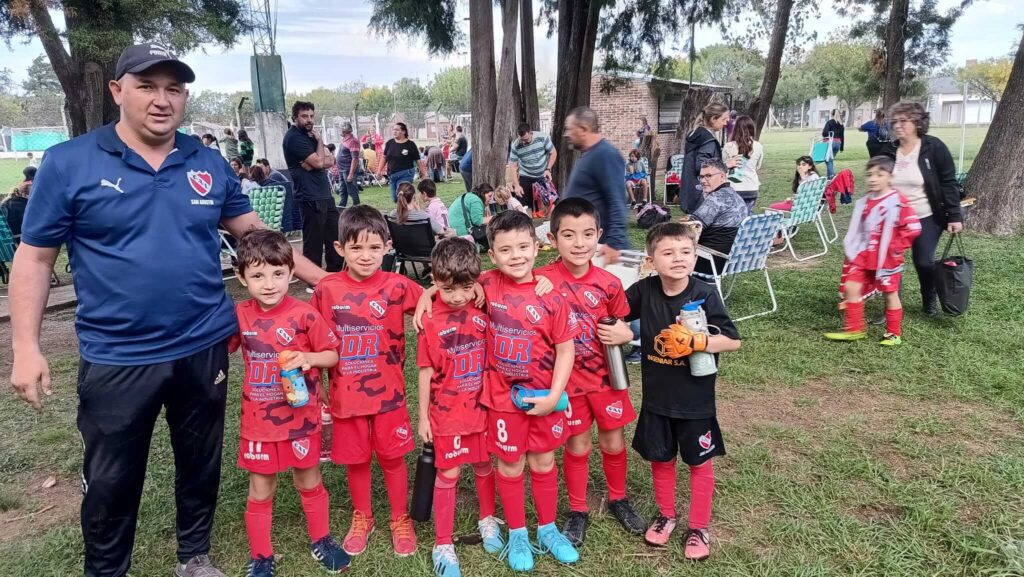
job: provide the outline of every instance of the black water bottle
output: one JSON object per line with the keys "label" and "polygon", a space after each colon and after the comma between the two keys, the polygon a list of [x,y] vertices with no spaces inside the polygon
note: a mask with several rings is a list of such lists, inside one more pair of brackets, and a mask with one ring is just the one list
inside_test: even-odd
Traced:
{"label": "black water bottle", "polygon": [[413,491],[410,507],[410,517],[414,520],[420,522],[430,521],[432,506],[434,485],[436,472],[434,448],[433,443],[424,443],[422,451],[417,460]]}

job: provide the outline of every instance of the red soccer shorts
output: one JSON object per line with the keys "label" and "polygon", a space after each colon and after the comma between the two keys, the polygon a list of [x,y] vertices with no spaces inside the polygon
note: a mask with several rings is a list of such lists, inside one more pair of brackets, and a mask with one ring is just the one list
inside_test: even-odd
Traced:
{"label": "red soccer shorts", "polygon": [[845,282],[856,282],[862,285],[861,293],[864,298],[876,290],[883,293],[893,293],[898,291],[901,282],[902,272],[898,272],[886,275],[878,275],[878,271],[866,269],[844,262],[840,286],[840,292],[845,298]]}
{"label": "red soccer shorts", "polygon": [[570,406],[565,412],[570,434],[574,436],[589,431],[592,423],[596,421],[598,429],[602,431],[614,430],[622,427],[636,419],[636,414],[631,402],[628,390],[613,390],[594,392],[570,398]]}
{"label": "red soccer shorts", "polygon": [[569,435],[565,412],[554,412],[545,416],[530,416],[524,411],[510,412],[488,411],[488,424],[487,439],[491,452],[503,461],[512,463],[517,461],[528,452],[539,453],[554,451],[565,443]]}
{"label": "red soccer shorts", "polygon": [[271,475],[286,471],[290,468],[301,469],[306,469],[318,466],[321,443],[320,433],[316,434],[292,440],[278,441],[252,441],[241,437],[237,461],[237,466],[252,473]]}
{"label": "red soccer shorts", "polygon": [[407,409],[403,407],[392,411],[371,415],[364,415],[342,419],[335,417],[332,434],[331,460],[337,464],[346,465],[370,462],[372,454],[376,454],[379,459],[388,460],[404,456],[414,448],[415,441]]}
{"label": "red soccer shorts", "polygon": [[433,438],[436,468],[442,470],[454,468],[464,464],[474,464],[488,461],[489,457],[487,449],[486,432],[480,432],[462,435],[440,436],[436,434]]}

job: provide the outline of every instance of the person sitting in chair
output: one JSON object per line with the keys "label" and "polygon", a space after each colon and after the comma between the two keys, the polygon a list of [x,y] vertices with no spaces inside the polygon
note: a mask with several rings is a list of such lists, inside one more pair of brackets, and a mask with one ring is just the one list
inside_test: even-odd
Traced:
{"label": "person sitting in chair", "polygon": [[429,213],[422,208],[417,197],[417,191],[410,182],[401,182],[397,188],[397,207],[389,215],[390,219],[400,225],[409,225],[429,222],[435,235],[443,235],[445,231],[445,226],[431,217]]}
{"label": "person sitting in chair", "polygon": [[626,165],[626,188],[629,200],[632,208],[645,204],[649,197],[649,167],[647,159],[643,157],[638,149],[633,149],[629,154],[629,160]]}
{"label": "person sitting in chair", "polygon": [[[745,202],[733,188],[727,178],[727,169],[720,159],[706,161],[701,165],[699,177],[703,190],[704,199],[697,209],[689,215],[690,219],[699,222],[702,227],[699,240],[700,245],[725,254],[730,252],[739,226],[748,214]],[[694,269],[698,273],[712,274],[711,264],[705,259],[699,259]],[[720,273],[727,259],[715,257],[715,264]]]}

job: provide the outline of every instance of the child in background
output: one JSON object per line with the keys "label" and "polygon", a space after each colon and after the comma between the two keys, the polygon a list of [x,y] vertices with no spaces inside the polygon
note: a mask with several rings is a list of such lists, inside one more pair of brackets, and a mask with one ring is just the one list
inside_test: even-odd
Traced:
{"label": "child in background", "polygon": [[631,208],[645,204],[647,200],[649,183],[648,179],[649,171],[648,163],[647,159],[643,157],[638,149],[633,149],[629,154],[629,158],[625,169],[627,193],[631,204]]}
{"label": "child in background", "polygon": [[433,501],[435,532],[435,545],[431,556],[437,577],[459,577],[461,573],[452,539],[457,484],[461,465],[469,463],[473,468],[480,510],[478,526],[485,550],[497,554],[504,546],[499,521],[494,517],[496,501],[494,470],[489,457],[485,435],[487,424],[486,408],[479,403],[483,387],[487,326],[487,315],[474,304],[474,286],[480,274],[480,260],[474,243],[461,238],[441,240],[432,251],[431,260],[432,277],[438,290],[432,317],[423,319],[424,328],[418,336],[417,361],[419,368],[419,435],[423,441],[434,443],[436,472]]}
{"label": "child in background", "polygon": [[[820,177],[813,160],[810,156],[801,156],[796,161],[796,169],[792,183],[792,193],[795,195],[800,185],[806,182],[818,180]],[[792,209],[794,196],[791,196],[782,201],[770,204],[770,208],[774,210],[788,211]]]}
{"label": "child in background", "polygon": [[407,277],[379,270],[391,243],[384,218],[375,208],[364,204],[346,208],[339,220],[339,239],[334,246],[346,263],[345,270],[325,276],[316,286],[310,304],[324,315],[341,340],[339,364],[330,372],[330,402],[333,425],[331,457],[336,464],[347,466],[347,476],[354,509],[351,527],[342,545],[347,554],[358,555],[365,551],[375,523],[371,508],[371,456],[375,454],[382,471],[391,509],[390,526],[395,553],[400,556],[410,556],[416,551],[416,538],[412,522],[407,513],[408,476],[404,456],[414,448],[414,437],[406,404],[403,368],[405,360],[405,339],[404,316],[414,310],[422,289]]}
{"label": "child in background", "polygon": [[[277,474],[291,469],[306,517],[312,555],[328,572],[337,573],[347,568],[350,559],[329,533],[329,496],[323,485],[319,470],[320,438],[320,410],[316,398],[320,380],[319,370],[336,366],[338,341],[334,333],[318,312],[307,304],[287,295],[294,265],[291,247],[284,235],[275,231],[260,229],[248,233],[239,240],[237,249],[239,279],[253,298],[235,305],[241,332],[230,339],[229,348],[232,352],[241,347],[246,369],[242,395],[241,436],[237,465],[251,474],[245,522],[250,548],[249,577],[274,577],[275,560],[271,543],[272,513]],[[286,400],[280,372],[298,368],[307,373],[308,401],[303,407],[291,407]],[[292,358],[281,367],[278,362],[278,355],[291,350]]]}
{"label": "child in background", "polygon": [[901,331],[902,307],[899,295],[905,252],[921,232],[921,226],[915,211],[905,196],[891,186],[894,163],[890,157],[877,156],[870,159],[867,165],[867,181],[869,194],[855,202],[849,228],[844,239],[844,260],[840,290],[844,297],[844,331],[825,335],[828,340],[849,341],[867,338],[864,316],[864,298],[877,290],[883,293],[885,300],[886,332],[879,344],[886,346],[902,345]]}
{"label": "child in background", "polygon": [[506,210],[513,210],[521,212],[529,216],[529,211],[512,193],[512,187],[505,185],[500,185],[493,193],[493,198],[496,209],[492,212],[496,213]]}
{"label": "child in background", "polygon": [[569,306],[570,316],[581,328],[575,339],[575,368],[567,390],[571,407],[566,411],[570,436],[563,457],[564,474],[570,508],[562,533],[577,547],[584,542],[590,521],[586,497],[589,476],[588,463],[592,447],[592,423],[597,423],[598,437],[608,494],[608,509],[630,534],[642,535],[646,527],[626,496],[627,455],[623,427],[637,418],[627,390],[616,390],[612,388],[607,368],[604,347],[595,337],[599,320],[606,316],[615,317],[619,322],[630,313],[621,282],[615,275],[591,264],[601,232],[598,211],[588,200],[572,197],[557,204],[551,216],[549,238],[558,250],[560,259],[535,271],[550,280]]}
{"label": "child in background", "polygon": [[[708,529],[715,478],[712,457],[726,454],[722,436],[716,416],[715,391],[716,374],[692,376],[689,357],[694,351],[717,353],[738,350],[741,344],[738,333],[714,285],[690,278],[696,259],[696,231],[680,223],[668,222],[654,226],[646,235],[647,260],[652,263],[657,274],[640,280],[625,291],[631,311],[627,320],[640,319],[642,358],[642,404],[632,446],[651,465],[655,498],[659,511],[645,535],[646,542],[653,546],[665,546],[677,524],[677,512],[675,506],[677,453],[689,467],[691,499],[687,530],[683,536],[685,558],[702,561],[708,557],[710,539]],[[700,300],[709,325],[718,329],[717,334],[693,333],[676,320],[683,305]],[[633,338],[629,326],[620,323],[612,327],[598,326],[598,339],[607,344],[624,344]]]}

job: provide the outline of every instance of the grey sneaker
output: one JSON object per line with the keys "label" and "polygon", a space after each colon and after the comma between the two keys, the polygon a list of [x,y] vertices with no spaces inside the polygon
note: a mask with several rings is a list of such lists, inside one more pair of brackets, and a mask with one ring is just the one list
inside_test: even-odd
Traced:
{"label": "grey sneaker", "polygon": [[185,564],[177,564],[174,571],[174,577],[226,577],[226,575],[216,568],[212,563],[208,555],[203,554],[193,557]]}

